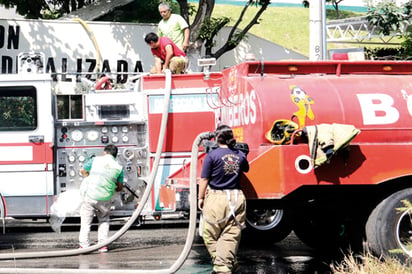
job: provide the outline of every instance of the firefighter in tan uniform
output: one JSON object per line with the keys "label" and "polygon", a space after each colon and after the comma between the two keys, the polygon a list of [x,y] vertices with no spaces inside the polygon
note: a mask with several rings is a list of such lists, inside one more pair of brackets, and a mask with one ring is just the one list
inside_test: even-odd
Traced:
{"label": "firefighter in tan uniform", "polygon": [[243,172],[249,171],[249,165],[245,155],[243,152],[235,148],[236,141],[233,137],[233,133],[230,127],[223,125],[217,128],[215,132],[215,138],[219,146],[218,148],[209,152],[206,157],[203,164],[199,186],[198,206],[203,211],[202,232],[205,245],[213,261],[213,271],[216,273],[235,273],[238,269],[236,255],[241,235],[241,230],[245,223],[246,213],[246,201],[242,191],[240,189],[240,178]]}

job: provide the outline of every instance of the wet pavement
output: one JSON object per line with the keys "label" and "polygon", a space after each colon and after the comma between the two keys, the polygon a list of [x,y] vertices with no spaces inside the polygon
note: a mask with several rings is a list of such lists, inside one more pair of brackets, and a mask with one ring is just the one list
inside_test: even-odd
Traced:
{"label": "wet pavement", "polygon": [[[131,229],[119,239],[109,245],[109,253],[94,252],[87,254],[64,257],[22,259],[9,259],[0,261],[0,268],[10,268],[10,274],[14,268],[75,269],[96,269],[127,270],[148,270],[167,269],[173,264],[180,254],[183,248],[187,233],[187,222],[155,222]],[[239,247],[238,256],[241,273],[329,273],[329,264],[316,251],[308,247],[298,240],[292,232],[284,241],[268,246],[254,246],[243,244]],[[27,227],[18,227],[7,228],[7,232],[3,235],[0,244],[0,253],[34,252],[64,250],[77,248],[78,227],[71,225],[62,228],[62,233],[55,233],[45,223],[37,226]],[[211,273],[212,267],[209,256],[200,237],[196,236],[189,256],[185,263],[177,273]],[[115,233],[121,226],[111,225],[111,234]],[[89,237],[94,241],[98,235],[94,229]]]}

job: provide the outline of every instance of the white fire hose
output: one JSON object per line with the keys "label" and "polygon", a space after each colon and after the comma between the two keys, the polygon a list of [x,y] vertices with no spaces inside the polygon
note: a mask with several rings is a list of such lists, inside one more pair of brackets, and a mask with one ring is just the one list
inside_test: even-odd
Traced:
{"label": "white fire hose", "polygon": [[[94,274],[102,273],[113,274],[117,273],[121,274],[128,273],[174,273],[181,267],[188,256],[193,243],[196,227],[197,210],[196,185],[197,158],[200,144],[203,139],[209,139],[212,137],[210,133],[203,133],[198,135],[193,144],[191,157],[190,178],[190,194],[189,198],[190,204],[190,213],[188,233],[184,247],[180,255],[172,266],[167,269],[145,270],[100,269],[72,269],[50,268],[46,269],[34,268],[0,268],[0,273],[36,273],[40,274],[47,273],[59,273]],[[0,255],[0,260],[13,259],[34,258],[57,257],[78,255],[91,252],[109,244],[121,237],[137,219],[140,215],[142,210],[148,199],[152,188],[157,171],[164,142],[166,132],[171,90],[171,74],[170,70],[165,70],[166,81],[164,99],[164,107],[160,131],[154,164],[144,193],[141,201],[129,220],[125,223],[121,229],[104,242],[81,249],[76,249],[61,251],[22,252],[4,253]]]}

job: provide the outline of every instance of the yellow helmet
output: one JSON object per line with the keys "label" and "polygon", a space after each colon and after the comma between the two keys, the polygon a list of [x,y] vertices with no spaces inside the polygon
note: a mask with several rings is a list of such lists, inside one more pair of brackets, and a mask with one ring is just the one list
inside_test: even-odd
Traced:
{"label": "yellow helmet", "polygon": [[289,144],[291,139],[292,134],[300,127],[294,122],[290,120],[282,119],[281,120],[277,120],[273,123],[272,128],[268,131],[266,132],[265,136],[271,143],[279,145],[284,144]]}

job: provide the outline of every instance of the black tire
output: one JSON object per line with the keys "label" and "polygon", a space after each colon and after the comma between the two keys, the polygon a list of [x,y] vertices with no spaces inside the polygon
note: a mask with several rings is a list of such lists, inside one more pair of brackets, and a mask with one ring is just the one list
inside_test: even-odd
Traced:
{"label": "black tire", "polygon": [[333,220],[329,218],[323,217],[315,214],[308,213],[306,214],[297,214],[294,221],[293,229],[297,237],[304,243],[310,247],[315,248],[319,248],[334,249],[339,247],[340,238],[337,236],[342,234],[342,228]]}
{"label": "black tire", "polygon": [[289,235],[291,231],[291,224],[290,217],[285,210],[281,209],[249,209],[249,207],[247,211],[246,224],[246,228],[242,234],[242,241],[244,242],[258,244],[265,244],[269,245],[281,241]]}
{"label": "black tire", "polygon": [[343,211],[322,211],[319,209],[313,209],[311,210],[301,210],[294,215],[293,230],[297,237],[304,243],[310,247],[317,249],[327,250],[339,252],[350,250],[354,252],[362,251],[362,242],[364,222],[362,222],[362,215],[351,212],[351,213]]}
{"label": "black tire", "polygon": [[[371,213],[366,224],[366,234],[368,249],[374,254],[378,256],[395,256],[403,262],[411,259],[412,255],[412,247],[411,249],[412,240],[411,236],[412,230],[412,222],[411,220],[412,208],[406,208],[406,205],[401,201],[403,200],[412,201],[412,188],[407,188],[391,195],[381,202]],[[400,208],[404,208],[404,210],[397,210]]]}

